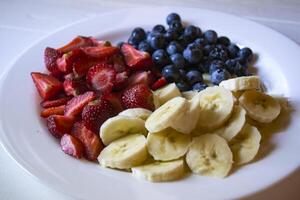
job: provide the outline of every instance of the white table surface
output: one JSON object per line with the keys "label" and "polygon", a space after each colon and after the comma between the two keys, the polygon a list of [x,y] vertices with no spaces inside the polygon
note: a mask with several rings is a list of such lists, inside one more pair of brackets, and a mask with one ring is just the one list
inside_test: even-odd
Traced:
{"label": "white table surface", "polygon": [[[212,0],[208,1],[200,0],[167,0],[163,1],[157,0],[123,0],[112,1],[106,0],[32,0],[0,0],[0,75],[9,64],[13,62],[14,58],[28,46],[38,39],[67,24],[99,14],[129,7],[153,5],[172,5],[195,7],[216,10],[238,15],[260,23],[270,27],[280,32],[300,44],[300,0],[288,0],[284,1],[278,0]],[[36,199],[43,200],[53,200],[72,199],[67,196],[43,185],[24,171],[9,156],[1,147],[0,150],[0,200]],[[300,169],[288,177],[269,188],[243,199],[286,199],[293,200],[300,199]]]}

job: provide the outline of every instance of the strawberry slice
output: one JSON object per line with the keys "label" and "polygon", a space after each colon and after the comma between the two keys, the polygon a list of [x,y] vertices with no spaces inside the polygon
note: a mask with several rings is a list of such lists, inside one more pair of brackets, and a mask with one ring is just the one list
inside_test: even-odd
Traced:
{"label": "strawberry slice", "polygon": [[63,97],[58,99],[52,100],[42,101],[40,105],[44,108],[56,107],[59,106],[64,105],[72,98],[70,97]]}
{"label": "strawberry slice", "polygon": [[129,86],[133,86],[133,85],[141,83],[149,86],[154,82],[154,77],[151,71],[138,71],[136,72],[130,76],[128,83]]}
{"label": "strawberry slice", "polygon": [[75,116],[81,113],[83,109],[88,103],[96,98],[95,93],[90,91],[89,92],[85,92],[85,93],[72,98],[67,104],[65,108],[64,115],[67,116]]}
{"label": "strawberry slice", "polygon": [[95,133],[91,131],[84,126],[83,122],[76,122],[73,127],[72,131],[72,135],[79,139],[82,143],[84,147],[84,155],[86,159],[93,161],[95,161],[103,148],[104,148],[104,146],[99,137],[98,134]]}
{"label": "strawberry slice", "polygon": [[61,138],[65,133],[70,133],[72,129],[72,127],[74,123],[74,119],[75,118],[61,115],[52,115],[47,118],[47,125],[48,129],[53,136],[57,138]]}
{"label": "strawberry slice", "polygon": [[60,145],[63,152],[78,159],[80,159],[82,156],[84,152],[84,147],[80,140],[77,138],[73,136],[68,134],[64,134],[61,138]]}
{"label": "strawberry slice", "polygon": [[122,90],[123,89],[128,85],[129,73],[128,71],[123,71],[125,72],[121,72],[117,74],[116,73],[116,78],[114,88],[112,88],[116,91]]}
{"label": "strawberry slice", "polygon": [[98,46],[94,47],[88,47],[82,48],[83,52],[87,55],[91,57],[101,58],[110,57],[118,53],[119,52],[119,48],[111,46]]}
{"label": "strawberry slice", "polygon": [[73,67],[73,62],[74,64],[75,60],[79,59],[79,57],[86,57],[82,50],[78,49],[74,49],[65,54],[64,53],[62,57],[57,59],[57,63],[56,61],[59,70],[64,73],[69,73],[71,72]]}
{"label": "strawberry slice", "polygon": [[76,77],[80,78],[85,76],[90,68],[98,64],[108,64],[111,62],[109,58],[93,58],[86,56],[84,57],[80,57],[74,61],[73,66],[73,71]]}
{"label": "strawberry slice", "polygon": [[40,117],[46,118],[52,115],[64,115],[64,113],[65,105],[62,105],[60,106],[47,108],[43,110],[42,111],[40,115],[42,116]]}
{"label": "strawberry slice", "polygon": [[90,37],[78,36],[75,38],[67,44],[64,46],[57,49],[59,51],[63,53],[66,53],[75,49],[81,48],[82,47],[93,46],[94,44],[93,40]]}
{"label": "strawberry slice", "polygon": [[98,133],[101,126],[105,121],[111,117],[115,116],[117,114],[114,109],[110,102],[107,101],[103,99],[99,99],[101,100],[96,100],[91,102],[87,105],[84,108],[82,112],[82,119],[85,126],[86,127],[94,132]]}
{"label": "strawberry slice", "polygon": [[152,84],[151,88],[152,90],[156,90],[168,84],[167,80],[163,77],[161,77],[161,78],[157,80],[154,84]]}
{"label": "strawberry slice", "polygon": [[78,79],[65,79],[65,81],[63,83],[64,90],[66,94],[66,95],[71,96],[77,96],[81,94],[82,94],[88,90],[87,86],[84,80]]}
{"label": "strawberry slice", "polygon": [[105,94],[100,98],[105,100],[109,102],[110,102],[116,112],[119,113],[124,110],[122,104],[121,98],[119,93],[112,92],[112,93]]}
{"label": "strawberry slice", "polygon": [[111,46],[111,45],[110,41],[104,40],[99,40],[93,37],[90,37],[90,38],[93,42],[93,46],[101,46],[99,47],[107,46],[105,47],[110,46]]}
{"label": "strawberry slice", "polygon": [[115,55],[111,58],[113,66],[117,73],[124,72],[127,68],[125,63],[124,60],[123,56],[121,54],[117,54]]}
{"label": "strawberry slice", "polygon": [[59,80],[52,76],[45,74],[37,72],[32,72],[31,75],[35,85],[41,97],[45,100],[47,100],[53,97],[54,97],[61,92],[62,88],[62,84]]}
{"label": "strawberry slice", "polygon": [[61,52],[60,52],[53,48],[47,47],[46,48],[44,52],[44,62],[46,67],[55,77],[57,76],[59,77],[61,73],[59,69],[58,68],[56,61],[62,56]]}
{"label": "strawberry slice", "polygon": [[121,51],[125,59],[126,64],[131,68],[135,70],[144,69],[149,69],[153,64],[151,57],[149,54],[149,53],[137,50],[132,46],[126,43],[121,46]]}
{"label": "strawberry slice", "polygon": [[89,69],[89,70],[86,77],[87,79],[88,84],[94,89],[102,93],[107,93],[111,92],[113,87],[115,83],[116,76],[116,72],[114,68],[110,65],[106,64],[99,64],[95,66]]}

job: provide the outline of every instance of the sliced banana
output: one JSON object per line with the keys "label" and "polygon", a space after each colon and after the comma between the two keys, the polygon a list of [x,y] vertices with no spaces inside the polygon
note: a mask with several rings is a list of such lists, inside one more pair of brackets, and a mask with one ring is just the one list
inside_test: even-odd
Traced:
{"label": "sliced banana", "polygon": [[138,134],[133,134],[121,138],[112,142],[108,146],[103,149],[98,157],[98,160],[101,166],[105,167],[121,169],[128,169],[142,164],[148,158],[148,154],[146,146],[146,139],[144,135]]}
{"label": "sliced banana", "polygon": [[242,76],[244,77],[239,77],[226,80],[223,81],[218,85],[232,91],[250,90],[252,89],[256,90],[261,88],[261,82],[259,77],[257,76]]}
{"label": "sliced banana", "polygon": [[175,83],[171,83],[153,92],[156,98],[156,104],[158,104],[160,106],[167,102],[168,101],[175,97],[181,96],[180,90],[177,87]]}
{"label": "sliced banana", "polygon": [[210,131],[219,127],[230,117],[231,112],[233,108],[233,102],[234,102],[232,94],[230,91],[222,87],[215,86],[213,87],[209,87],[199,92],[199,116],[196,129],[198,129]]}
{"label": "sliced banana", "polygon": [[195,96],[199,93],[198,92],[194,90],[192,90],[190,91],[182,92],[182,96],[188,100],[190,100]]}
{"label": "sliced banana", "polygon": [[235,105],[232,112],[231,116],[228,120],[224,125],[213,132],[211,133],[216,134],[222,137],[228,141],[229,141],[233,138],[240,132],[244,125],[246,121],[246,111],[241,106]]}
{"label": "sliced banana", "polygon": [[213,134],[205,134],[194,138],[187,153],[186,157],[186,161],[188,165],[192,172],[200,175],[216,177],[221,178],[227,176],[232,166],[233,161],[232,160],[232,153],[225,139],[217,135]]}
{"label": "sliced banana", "polygon": [[182,116],[182,113],[187,109],[188,105],[188,104],[187,100],[182,97],[175,97],[167,102],[163,105],[154,111],[145,122],[145,126],[149,132],[158,132],[166,128],[171,127],[172,122],[178,117]]}
{"label": "sliced banana", "polygon": [[260,133],[257,128],[246,123],[245,125],[238,135],[230,141],[229,145],[233,153],[234,162],[237,164],[244,164],[250,162],[255,156],[258,152],[260,145],[261,136]]}
{"label": "sliced banana", "polygon": [[146,135],[147,131],[145,127],[145,121],[141,119],[125,116],[117,116],[110,118],[103,123],[100,129],[100,137],[105,145],[107,145],[113,141],[125,135],[131,134],[135,134],[137,133]]}
{"label": "sliced banana", "polygon": [[147,137],[147,148],[151,156],[156,160],[167,161],[176,159],[181,157],[186,154],[188,148],[191,141],[191,137],[188,135],[180,133],[173,129],[169,128],[168,128],[159,132],[153,133],[149,133]]}
{"label": "sliced banana", "polygon": [[132,109],[127,109],[119,113],[120,116],[126,116],[135,118],[139,118],[143,120],[146,120],[152,113],[153,112],[147,109],[141,108],[130,108]]}
{"label": "sliced banana", "polygon": [[203,76],[203,82],[209,86],[214,86],[211,81],[211,75],[207,73],[205,73],[201,76]]}
{"label": "sliced banana", "polygon": [[132,172],[135,177],[149,181],[154,182],[172,181],[175,180],[179,179],[184,176],[185,172],[185,168],[184,161],[181,159],[177,160],[176,160],[164,162],[156,162],[136,167],[132,168]]}
{"label": "sliced banana", "polygon": [[155,109],[158,109],[160,106],[159,98],[154,92],[152,96],[153,96],[153,102]]}
{"label": "sliced banana", "polygon": [[252,90],[250,91],[246,91],[239,99],[239,104],[243,107],[244,107],[247,112],[247,115],[253,119],[259,122],[263,123],[267,123],[271,122],[275,119],[277,118],[280,113],[281,109],[281,107],[278,101],[277,101],[272,97],[266,94],[256,91]]}

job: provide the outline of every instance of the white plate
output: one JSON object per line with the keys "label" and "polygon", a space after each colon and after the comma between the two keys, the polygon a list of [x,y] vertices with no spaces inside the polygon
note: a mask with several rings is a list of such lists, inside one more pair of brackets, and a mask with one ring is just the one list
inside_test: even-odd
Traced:
{"label": "white plate", "polygon": [[[151,8],[126,10],[98,16],[94,18],[74,24],[46,37],[32,46],[24,52],[2,77],[0,95],[0,109],[1,129],[0,136],[2,144],[10,155],[28,172],[48,185],[75,197],[93,199],[99,198],[104,199],[190,199],[212,199],[220,198],[225,199],[241,197],[267,187],[286,176],[298,167],[300,163],[300,136],[299,110],[300,101],[299,82],[299,68],[300,48],[287,38],[270,29],[250,21],[226,14],[206,10],[185,8]],[[64,44],[77,35],[92,35],[115,42],[126,39],[131,30],[138,25],[148,29],[156,24],[165,22],[166,15],[173,11],[178,12],[186,22],[199,25],[203,29],[214,29],[221,35],[229,36],[235,43],[250,47],[260,55],[256,65],[270,93],[287,96],[293,103],[296,110],[288,127],[273,136],[270,142],[272,147],[267,156],[251,164],[244,166],[224,179],[207,178],[193,175],[183,180],[169,183],[161,183],[155,184],[137,180],[128,173],[119,171],[101,168],[95,164],[81,160],[74,159],[61,151],[57,140],[50,135],[39,115],[39,98],[30,76],[31,71],[44,71],[43,54],[45,46],[58,47]]]}

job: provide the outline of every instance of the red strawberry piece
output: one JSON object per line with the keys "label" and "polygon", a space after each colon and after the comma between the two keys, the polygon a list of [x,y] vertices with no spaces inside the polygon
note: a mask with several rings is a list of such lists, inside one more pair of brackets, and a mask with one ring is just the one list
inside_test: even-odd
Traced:
{"label": "red strawberry piece", "polygon": [[99,99],[101,100],[96,100],[91,102],[87,105],[84,108],[82,112],[82,119],[85,126],[86,127],[96,133],[98,133],[101,126],[105,121],[111,117],[115,116],[117,114],[114,109],[110,102],[107,101],[103,99]]}
{"label": "red strawberry piece", "polygon": [[119,48],[111,46],[98,46],[94,47],[88,47],[82,48],[83,52],[87,55],[91,57],[101,58],[110,57],[118,53],[119,52]]}
{"label": "red strawberry piece", "polygon": [[52,100],[42,101],[41,104],[42,107],[45,108],[55,107],[59,106],[64,105],[72,98],[70,97],[63,97],[58,99]]}
{"label": "red strawberry piece", "polygon": [[126,69],[127,68],[125,63],[124,60],[123,56],[121,54],[117,54],[115,55],[111,58],[112,62],[112,63],[114,67],[117,72],[117,73],[124,72]]}
{"label": "red strawberry piece", "polygon": [[63,152],[76,158],[79,159],[81,158],[84,152],[84,147],[80,140],[77,138],[73,136],[68,134],[64,134],[61,138],[60,145]]}
{"label": "red strawberry piece", "polygon": [[40,115],[42,116],[40,117],[46,118],[52,115],[64,115],[64,113],[65,105],[61,105],[61,106],[54,107],[43,109]]}
{"label": "red strawberry piece", "polygon": [[45,100],[47,100],[53,97],[54,97],[61,92],[62,88],[62,84],[59,80],[52,76],[45,74],[37,72],[32,72],[31,75],[35,85],[41,97]]}
{"label": "red strawberry piece", "polygon": [[82,94],[88,90],[87,86],[84,80],[78,79],[65,79],[64,83],[63,84],[64,90],[67,95],[72,96],[77,96],[81,94]]}
{"label": "red strawberry piece", "polygon": [[123,104],[126,108],[143,108],[151,110],[155,109],[154,108],[153,100],[153,96],[152,92],[147,85],[143,84],[137,84],[125,90],[122,96],[122,100]]}
{"label": "red strawberry piece", "polygon": [[57,65],[59,70],[64,73],[69,73],[71,72],[73,67],[73,62],[74,64],[75,60],[79,59],[79,57],[86,57],[82,50],[78,49],[73,49],[73,50],[67,53],[63,54],[63,56],[62,57],[57,59]]}
{"label": "red strawberry piece", "polygon": [[75,38],[67,44],[65,46],[58,48],[58,52],[59,51],[63,53],[66,53],[75,49],[81,48],[82,47],[93,46],[94,44],[93,40],[90,37],[78,36]]}
{"label": "red strawberry piece", "polygon": [[89,38],[93,41],[93,45],[96,46],[101,46],[99,47],[107,46],[105,47],[110,46],[111,46],[111,43],[109,41],[103,40],[99,40],[93,37],[91,37]]}
{"label": "red strawberry piece", "polygon": [[120,94],[114,92],[112,93],[105,94],[100,98],[105,100],[109,102],[110,102],[116,112],[118,113],[124,110],[123,108],[121,99]]}
{"label": "red strawberry piece", "polygon": [[99,137],[98,134],[95,133],[88,129],[84,126],[83,122],[76,122],[73,127],[72,131],[72,135],[73,135],[79,139],[83,144],[84,148],[84,155],[86,159],[93,161],[95,161],[103,148],[104,148],[104,146]]}
{"label": "red strawberry piece", "polygon": [[130,86],[141,83],[145,84],[149,86],[154,82],[154,77],[151,72],[152,71],[138,71],[136,72],[130,76],[128,83],[129,87]]}
{"label": "red strawberry piece", "polygon": [[47,47],[44,52],[44,62],[46,66],[47,69],[56,77],[56,76],[60,76],[61,73],[60,70],[59,71],[56,61],[63,55],[60,52],[53,48]]}
{"label": "red strawberry piece", "polygon": [[123,71],[125,72],[121,72],[117,74],[116,73],[116,78],[114,87],[114,91],[115,89],[116,91],[124,89],[128,84],[129,72],[127,71]]}
{"label": "red strawberry piece", "polygon": [[61,138],[65,133],[70,133],[72,129],[72,127],[74,123],[74,118],[72,117],[60,115],[52,115],[47,118],[47,127],[51,134],[57,138]]}
{"label": "red strawberry piece", "polygon": [[126,64],[131,68],[135,70],[143,69],[147,69],[153,65],[153,63],[150,55],[146,52],[141,51],[137,50],[132,46],[126,43],[121,46],[121,51],[125,59]]}
{"label": "red strawberry piece", "polygon": [[65,108],[64,115],[67,116],[75,116],[81,113],[83,109],[88,103],[96,98],[95,93],[90,91],[89,92],[85,92],[85,93],[72,98],[67,104]]}
{"label": "red strawberry piece", "polygon": [[106,64],[99,64],[95,66],[89,69],[89,70],[86,77],[87,79],[88,84],[94,89],[102,93],[107,93],[111,92],[115,83],[116,76],[116,72],[114,68],[110,65]]}
{"label": "red strawberry piece", "polygon": [[161,78],[157,80],[154,84],[152,84],[151,88],[152,90],[156,90],[168,84],[167,80],[163,77],[161,77]]}

